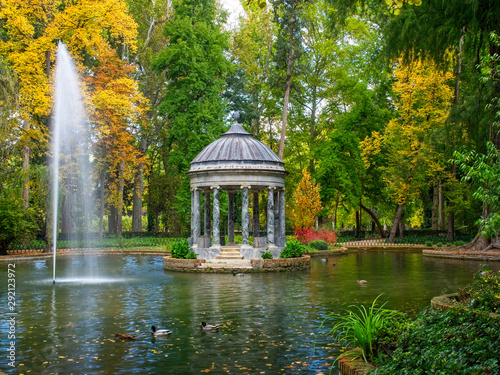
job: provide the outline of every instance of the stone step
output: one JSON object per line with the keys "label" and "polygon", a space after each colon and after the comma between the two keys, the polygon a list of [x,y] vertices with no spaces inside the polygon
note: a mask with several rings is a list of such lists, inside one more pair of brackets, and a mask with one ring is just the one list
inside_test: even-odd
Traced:
{"label": "stone step", "polygon": [[243,256],[239,254],[232,255],[228,255],[224,254],[225,255],[220,255],[216,256],[216,259],[243,259]]}

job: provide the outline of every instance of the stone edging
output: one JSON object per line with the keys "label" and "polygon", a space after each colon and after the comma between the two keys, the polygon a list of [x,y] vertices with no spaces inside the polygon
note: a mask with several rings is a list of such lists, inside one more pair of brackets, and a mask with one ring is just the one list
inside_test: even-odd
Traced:
{"label": "stone edging", "polygon": [[[436,310],[438,309],[442,311],[446,311],[453,308],[462,307],[466,310],[470,310],[457,302],[458,293],[454,293],[452,294],[447,294],[439,296],[433,297],[431,301],[431,307]],[[500,314],[490,313],[489,314],[490,317],[499,317]]]}
{"label": "stone edging", "polygon": [[340,374],[345,375],[364,375],[375,369],[376,367],[369,363],[365,362],[362,358],[361,353],[361,349],[355,348],[344,353],[338,361],[338,367]]}
{"label": "stone edging", "polygon": [[206,265],[206,259],[178,259],[167,256],[163,258],[164,268],[165,270],[174,271],[191,272],[214,273],[230,273],[234,270],[241,272],[270,272],[295,271],[309,269],[310,265],[310,255],[305,255],[299,258],[271,259],[250,259],[250,267],[240,268],[234,265],[228,264],[228,267],[201,267],[202,263]]}
{"label": "stone edging", "polygon": [[438,250],[424,249],[421,253],[425,256],[447,258],[460,259],[481,260],[496,261],[500,261],[500,251],[483,251],[461,250]]}
{"label": "stone edging", "polygon": [[322,250],[310,251],[306,251],[305,254],[313,257],[316,256],[332,256],[342,254],[347,254],[348,250],[348,248],[344,246],[340,248],[331,250]]}

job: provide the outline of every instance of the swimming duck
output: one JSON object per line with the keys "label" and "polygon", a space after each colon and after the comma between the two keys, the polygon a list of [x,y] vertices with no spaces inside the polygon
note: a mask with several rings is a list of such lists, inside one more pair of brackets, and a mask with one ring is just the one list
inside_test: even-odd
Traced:
{"label": "swimming duck", "polygon": [[204,330],[218,330],[219,328],[219,326],[217,325],[210,325],[205,322],[202,322],[200,326],[201,329]]}
{"label": "swimming duck", "polygon": [[136,340],[136,336],[131,334],[127,334],[117,333],[116,332],[115,337],[124,340]]}
{"label": "swimming duck", "polygon": [[365,280],[357,280],[356,282],[359,284],[365,284],[368,282]]}
{"label": "swimming duck", "polygon": [[152,325],[151,329],[153,337],[154,336],[163,336],[168,335],[172,333],[173,332],[167,329],[163,329],[157,330],[156,326],[154,325]]}
{"label": "swimming duck", "polygon": [[237,271],[235,270],[232,271],[233,276],[241,277],[246,275],[242,274],[244,273],[237,273]]}

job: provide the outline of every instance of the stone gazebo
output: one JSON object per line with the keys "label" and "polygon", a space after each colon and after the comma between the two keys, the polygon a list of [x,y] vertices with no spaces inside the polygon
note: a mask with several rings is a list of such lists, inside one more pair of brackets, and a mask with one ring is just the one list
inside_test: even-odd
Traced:
{"label": "stone gazebo", "polygon": [[[191,163],[191,168],[187,174],[191,182],[191,230],[190,245],[199,258],[207,259],[224,258],[257,259],[262,257],[260,251],[268,249],[272,252],[274,258],[278,257],[285,244],[285,178],[288,173],[284,168],[284,163],[267,145],[255,139],[236,122],[217,140],[208,145]],[[242,191],[242,245],[234,245],[234,195],[237,190]],[[227,228],[228,240],[226,245],[220,231],[220,191],[228,191],[228,224]],[[268,235],[260,238],[259,209],[259,194],[267,192],[266,230]],[[253,247],[249,243],[250,231],[250,196],[251,192],[253,196],[253,215],[252,219]],[[202,219],[200,203],[200,194],[204,194],[205,199],[203,225],[205,231],[201,236]]]}

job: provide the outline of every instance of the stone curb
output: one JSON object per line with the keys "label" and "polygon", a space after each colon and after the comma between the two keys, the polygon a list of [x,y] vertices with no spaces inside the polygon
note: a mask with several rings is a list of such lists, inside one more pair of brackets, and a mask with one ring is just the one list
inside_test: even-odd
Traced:
{"label": "stone curb", "polygon": [[332,256],[342,254],[347,254],[348,252],[348,248],[344,246],[338,249],[328,250],[326,250],[306,251],[305,255],[308,255],[312,257],[319,256]]}
{"label": "stone curb", "polygon": [[355,348],[344,353],[338,362],[338,367],[340,374],[345,375],[363,375],[367,374],[371,371],[373,371],[376,367],[369,363],[365,362],[362,358],[361,353],[361,349]]}
{"label": "stone curb", "polygon": [[[457,296],[458,298],[458,293],[454,293],[452,294],[447,294],[439,296],[433,297],[431,301],[431,307],[434,309],[443,311],[443,312],[453,308],[462,307],[467,311],[471,310],[467,308],[461,304],[456,301]],[[500,316],[500,314],[492,313],[488,313],[489,316],[494,318]]]}
{"label": "stone curb", "polygon": [[249,263],[251,267],[245,266],[239,266],[234,262],[228,262],[227,267],[223,264],[219,264],[215,267],[207,266],[205,259],[177,259],[167,256],[163,258],[164,269],[170,271],[192,272],[211,273],[230,273],[234,270],[238,272],[243,272],[247,273],[254,272],[282,272],[306,270],[310,268],[310,255],[305,255],[299,258],[273,259],[251,259]]}
{"label": "stone curb", "polygon": [[425,256],[445,258],[460,259],[480,260],[495,261],[500,261],[500,251],[482,251],[460,250],[438,250],[424,249],[421,253]]}

